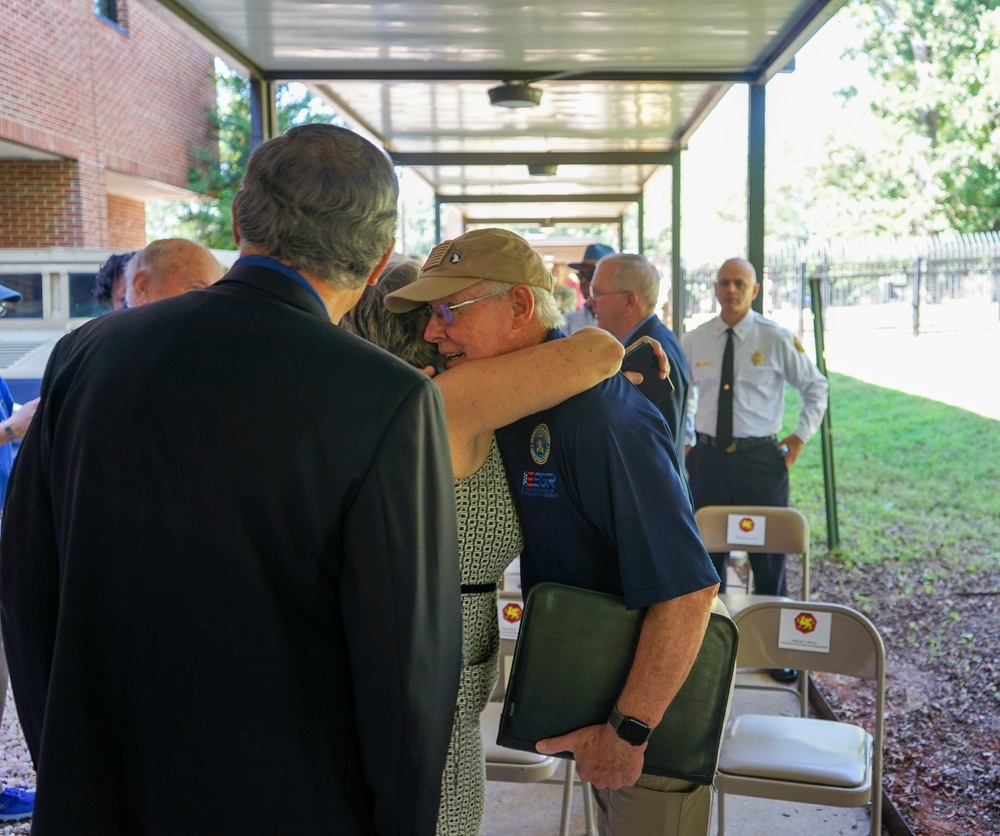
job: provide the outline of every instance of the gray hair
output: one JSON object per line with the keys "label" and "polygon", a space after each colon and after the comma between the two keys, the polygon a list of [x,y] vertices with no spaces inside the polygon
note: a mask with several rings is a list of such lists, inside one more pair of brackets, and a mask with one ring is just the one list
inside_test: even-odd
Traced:
{"label": "gray hair", "polygon": [[[553,292],[533,285],[525,285],[530,291],[534,299],[535,306],[534,313],[534,320],[547,329],[561,328],[565,322],[565,318],[560,309]],[[487,280],[480,283],[484,294],[509,292],[517,284]]]}
{"label": "gray hair", "polygon": [[252,153],[237,201],[237,227],[242,241],[298,270],[307,272],[344,290],[358,289],[392,244],[397,215],[398,181],[390,161],[378,148],[357,134],[340,127],[323,124],[309,124],[291,128],[287,133],[263,143]]}
{"label": "gray hair", "polygon": [[634,291],[645,308],[652,310],[657,305],[660,282],[660,275],[656,268],[644,255],[632,253],[615,253],[602,257],[598,263],[598,268],[602,265],[611,265],[614,271],[613,275],[616,289]]}
{"label": "gray hair", "polygon": [[421,263],[408,258],[395,255],[385,267],[376,284],[366,287],[357,305],[341,318],[340,326],[373,344],[393,354],[409,364],[421,369],[427,366],[439,366],[441,357],[435,345],[424,340],[423,335],[427,322],[426,305],[401,314],[392,313],[386,308],[383,300],[386,295],[414,281],[419,275]]}

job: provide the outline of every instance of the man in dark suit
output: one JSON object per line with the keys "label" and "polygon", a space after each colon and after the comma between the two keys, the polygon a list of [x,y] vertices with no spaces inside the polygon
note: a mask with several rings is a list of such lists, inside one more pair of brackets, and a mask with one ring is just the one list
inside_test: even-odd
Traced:
{"label": "man in dark suit", "polygon": [[308,124],[257,147],[233,209],[240,258],[224,279],[209,288],[91,321],[59,341],[43,380],[41,403],[14,467],[0,546],[0,604],[17,708],[38,774],[33,834],[433,833],[457,689],[461,641],[459,576],[453,487],[441,398],[429,378],[335,326],[391,255],[398,190],[392,166],[380,151],[350,130]]}
{"label": "man in dark suit", "polygon": [[680,463],[684,462],[684,432],[689,381],[688,364],[678,339],[661,321],[655,312],[658,299],[660,277],[657,270],[644,255],[636,254],[612,254],[605,256],[598,262],[591,285],[590,291],[599,326],[610,332],[627,347],[646,335],[659,341],[670,363],[670,380],[673,386],[672,395],[658,402],[657,406],[672,434]]}

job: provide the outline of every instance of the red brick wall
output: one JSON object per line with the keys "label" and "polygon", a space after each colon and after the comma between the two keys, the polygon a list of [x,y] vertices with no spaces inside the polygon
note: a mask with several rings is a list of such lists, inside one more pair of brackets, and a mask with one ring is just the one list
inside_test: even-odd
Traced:
{"label": "red brick wall", "polygon": [[[43,229],[58,239],[30,246],[113,247],[112,238],[133,237],[134,229],[109,231],[107,222],[126,218],[134,224],[135,212],[110,211],[105,190],[105,169],[186,188],[193,146],[206,144],[207,112],[215,106],[212,58],[183,32],[138,0],[120,0],[122,29],[109,24],[94,13],[92,0],[0,0],[0,138],[71,159],[75,186],[60,185],[68,163],[3,160],[4,176],[22,186],[15,196],[0,199],[0,210],[27,216],[14,233],[0,219],[0,246],[29,246],[10,243],[11,238],[41,234]],[[59,192],[67,202],[51,206],[53,193]],[[37,194],[23,188],[32,183],[39,185]],[[8,171],[11,166],[24,169],[19,174]],[[31,206],[35,198],[45,209]]]}
{"label": "red brick wall", "polygon": [[142,202],[115,196],[110,194],[107,199],[107,224],[109,232],[108,247],[117,250],[130,250],[143,248],[147,242],[145,227],[145,207]]}
{"label": "red brick wall", "polygon": [[77,246],[81,236],[78,211],[79,205],[78,173],[76,163],[69,161],[44,162],[12,160],[0,160],[0,247],[20,248],[67,247]]}

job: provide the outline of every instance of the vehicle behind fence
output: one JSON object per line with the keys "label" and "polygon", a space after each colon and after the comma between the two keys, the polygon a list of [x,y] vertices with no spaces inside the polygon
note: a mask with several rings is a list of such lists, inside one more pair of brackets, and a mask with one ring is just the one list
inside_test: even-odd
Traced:
{"label": "vehicle behind fence", "polygon": [[[765,313],[800,333],[812,329],[810,279],[819,277],[826,330],[883,329],[938,331],[993,327],[1000,323],[1000,232],[958,236],[829,243],[820,247],[791,248],[767,255],[762,286]],[[717,311],[712,283],[719,265],[687,269],[683,278],[686,328],[694,326]]]}

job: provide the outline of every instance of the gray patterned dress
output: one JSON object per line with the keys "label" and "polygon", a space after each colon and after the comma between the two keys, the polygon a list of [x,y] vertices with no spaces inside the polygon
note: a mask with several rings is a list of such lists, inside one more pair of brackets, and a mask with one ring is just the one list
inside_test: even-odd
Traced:
{"label": "gray patterned dress", "polygon": [[[478,471],[469,477],[455,480],[462,587],[463,663],[455,718],[443,777],[437,829],[438,836],[473,836],[479,833],[484,808],[485,770],[479,718],[497,681],[499,639],[496,586],[504,570],[522,549],[522,532],[513,504],[495,437],[487,459]],[[490,587],[485,591],[473,591],[477,587]]]}

